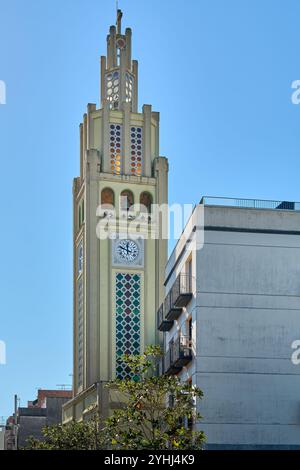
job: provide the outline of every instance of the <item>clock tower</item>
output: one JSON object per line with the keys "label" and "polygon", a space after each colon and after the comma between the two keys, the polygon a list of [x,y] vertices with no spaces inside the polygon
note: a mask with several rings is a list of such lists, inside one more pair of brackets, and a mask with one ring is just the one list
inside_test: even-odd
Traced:
{"label": "clock tower", "polygon": [[[96,385],[117,378],[125,378],[128,373],[121,359],[124,354],[140,354],[147,345],[157,343],[156,312],[164,297],[164,270],[167,259],[167,240],[149,235],[154,205],[167,204],[168,192],[168,163],[166,158],[159,155],[159,113],[152,111],[151,105],[144,105],[140,113],[138,105],[138,62],[131,59],[132,35],[131,29],[122,30],[122,12],[118,10],[116,26],[111,26],[107,38],[107,56],[101,57],[100,109],[94,104],[89,104],[80,127],[80,176],[74,179],[73,190],[74,225],[74,373],[73,381],[74,397],[64,408],[64,422],[71,418],[81,419],[86,407],[85,400]],[[109,225],[109,234],[106,238],[99,236],[99,225]],[[143,219],[143,227],[137,234],[135,221]]]}

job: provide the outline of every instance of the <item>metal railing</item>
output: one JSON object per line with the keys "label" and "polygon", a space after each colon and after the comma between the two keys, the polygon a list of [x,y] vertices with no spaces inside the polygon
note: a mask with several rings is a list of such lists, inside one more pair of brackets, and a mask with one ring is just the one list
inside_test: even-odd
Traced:
{"label": "metal railing", "polygon": [[162,323],[163,323],[164,317],[164,304],[162,304],[158,310],[157,313],[157,327],[159,328]]}
{"label": "metal railing", "polygon": [[194,285],[193,287],[194,280],[193,276],[186,274],[180,274],[176,279],[170,290],[166,296],[164,301],[157,311],[157,328],[162,331],[168,331],[172,326],[174,320],[177,320],[181,313],[183,307],[187,306],[193,295]]}
{"label": "metal railing", "polygon": [[161,331],[168,331],[172,328],[173,324],[173,320],[166,317],[165,302],[160,306],[160,307],[157,312],[157,328]]}
{"label": "metal railing", "polygon": [[164,359],[164,373],[178,373],[192,358],[191,339],[187,336],[179,335],[177,339],[173,342],[169,344],[169,348],[166,353]]}
{"label": "metal railing", "polygon": [[193,293],[193,277],[188,274],[179,274],[174,283],[171,289],[173,305],[180,308],[185,307],[192,297]]}
{"label": "metal railing", "polygon": [[238,207],[247,208],[262,209],[281,210],[300,211],[300,202],[286,201],[265,200],[255,199],[251,199],[231,198],[223,197],[203,196],[199,204],[206,205],[212,205],[223,206]]}
{"label": "metal railing", "polygon": [[176,297],[176,295],[183,294],[189,294],[193,292],[193,278],[191,275],[187,274],[182,274],[182,273],[178,275],[172,288],[173,292],[173,297]]}

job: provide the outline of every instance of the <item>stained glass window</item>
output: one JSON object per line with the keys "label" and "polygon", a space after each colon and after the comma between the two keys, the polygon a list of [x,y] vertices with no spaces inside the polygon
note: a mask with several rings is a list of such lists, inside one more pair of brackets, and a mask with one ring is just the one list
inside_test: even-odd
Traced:
{"label": "stained glass window", "polygon": [[116,273],[116,360],[116,375],[118,379],[123,379],[128,377],[129,373],[128,369],[121,358],[124,354],[133,355],[140,354],[140,325],[141,303],[141,274]]}
{"label": "stained glass window", "polygon": [[132,175],[141,176],[142,172],[143,162],[143,129],[140,127],[131,127],[131,154],[130,167],[130,171]]}
{"label": "stained glass window", "polygon": [[121,158],[122,150],[122,125],[116,124],[110,124],[110,157],[111,171],[113,174],[120,175],[122,171],[122,162]]}

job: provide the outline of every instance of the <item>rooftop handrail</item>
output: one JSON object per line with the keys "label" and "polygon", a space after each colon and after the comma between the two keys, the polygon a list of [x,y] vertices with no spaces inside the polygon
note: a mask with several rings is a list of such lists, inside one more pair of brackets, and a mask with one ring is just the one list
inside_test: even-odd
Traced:
{"label": "rooftop handrail", "polygon": [[283,200],[279,201],[274,200],[254,199],[240,198],[236,198],[212,196],[203,196],[201,199],[200,204],[205,205],[217,205],[224,206],[239,207],[261,209],[281,210],[300,211],[300,202],[288,201]]}

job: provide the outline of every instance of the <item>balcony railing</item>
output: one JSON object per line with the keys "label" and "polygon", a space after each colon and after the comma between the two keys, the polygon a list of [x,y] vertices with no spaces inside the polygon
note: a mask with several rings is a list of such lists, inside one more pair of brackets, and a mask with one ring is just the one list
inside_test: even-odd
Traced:
{"label": "balcony railing", "polygon": [[157,328],[161,331],[166,331],[170,330],[173,324],[174,320],[178,319],[182,311],[182,308],[186,306],[189,302],[193,296],[193,277],[189,275],[180,274],[175,281],[173,285],[167,295],[163,303],[157,312]]}
{"label": "balcony railing", "polygon": [[185,366],[192,360],[192,356],[191,341],[189,337],[180,335],[173,343],[170,343],[169,348],[165,355],[164,360],[164,373],[167,375],[171,375],[178,374],[182,369]]}
{"label": "balcony railing", "polygon": [[177,308],[181,308],[185,307],[189,303],[193,296],[193,290],[192,281],[193,279],[191,275],[184,274],[180,274],[177,278],[174,284],[171,289],[172,295],[172,299],[173,305]]}
{"label": "balcony railing", "polygon": [[171,328],[173,324],[173,320],[168,320],[165,316],[165,303],[163,303],[157,312],[157,326],[158,330],[163,331],[169,331]]}
{"label": "balcony railing", "polygon": [[164,302],[164,307],[166,319],[173,322],[173,321],[178,319],[182,311],[182,308],[180,307],[175,306],[174,301],[173,288],[171,288],[171,289],[167,295]]}
{"label": "balcony railing", "polygon": [[248,199],[219,197],[205,196],[201,198],[200,204],[207,205],[227,206],[258,209],[284,210],[296,211],[300,210],[300,202],[286,201],[265,200],[253,199]]}

